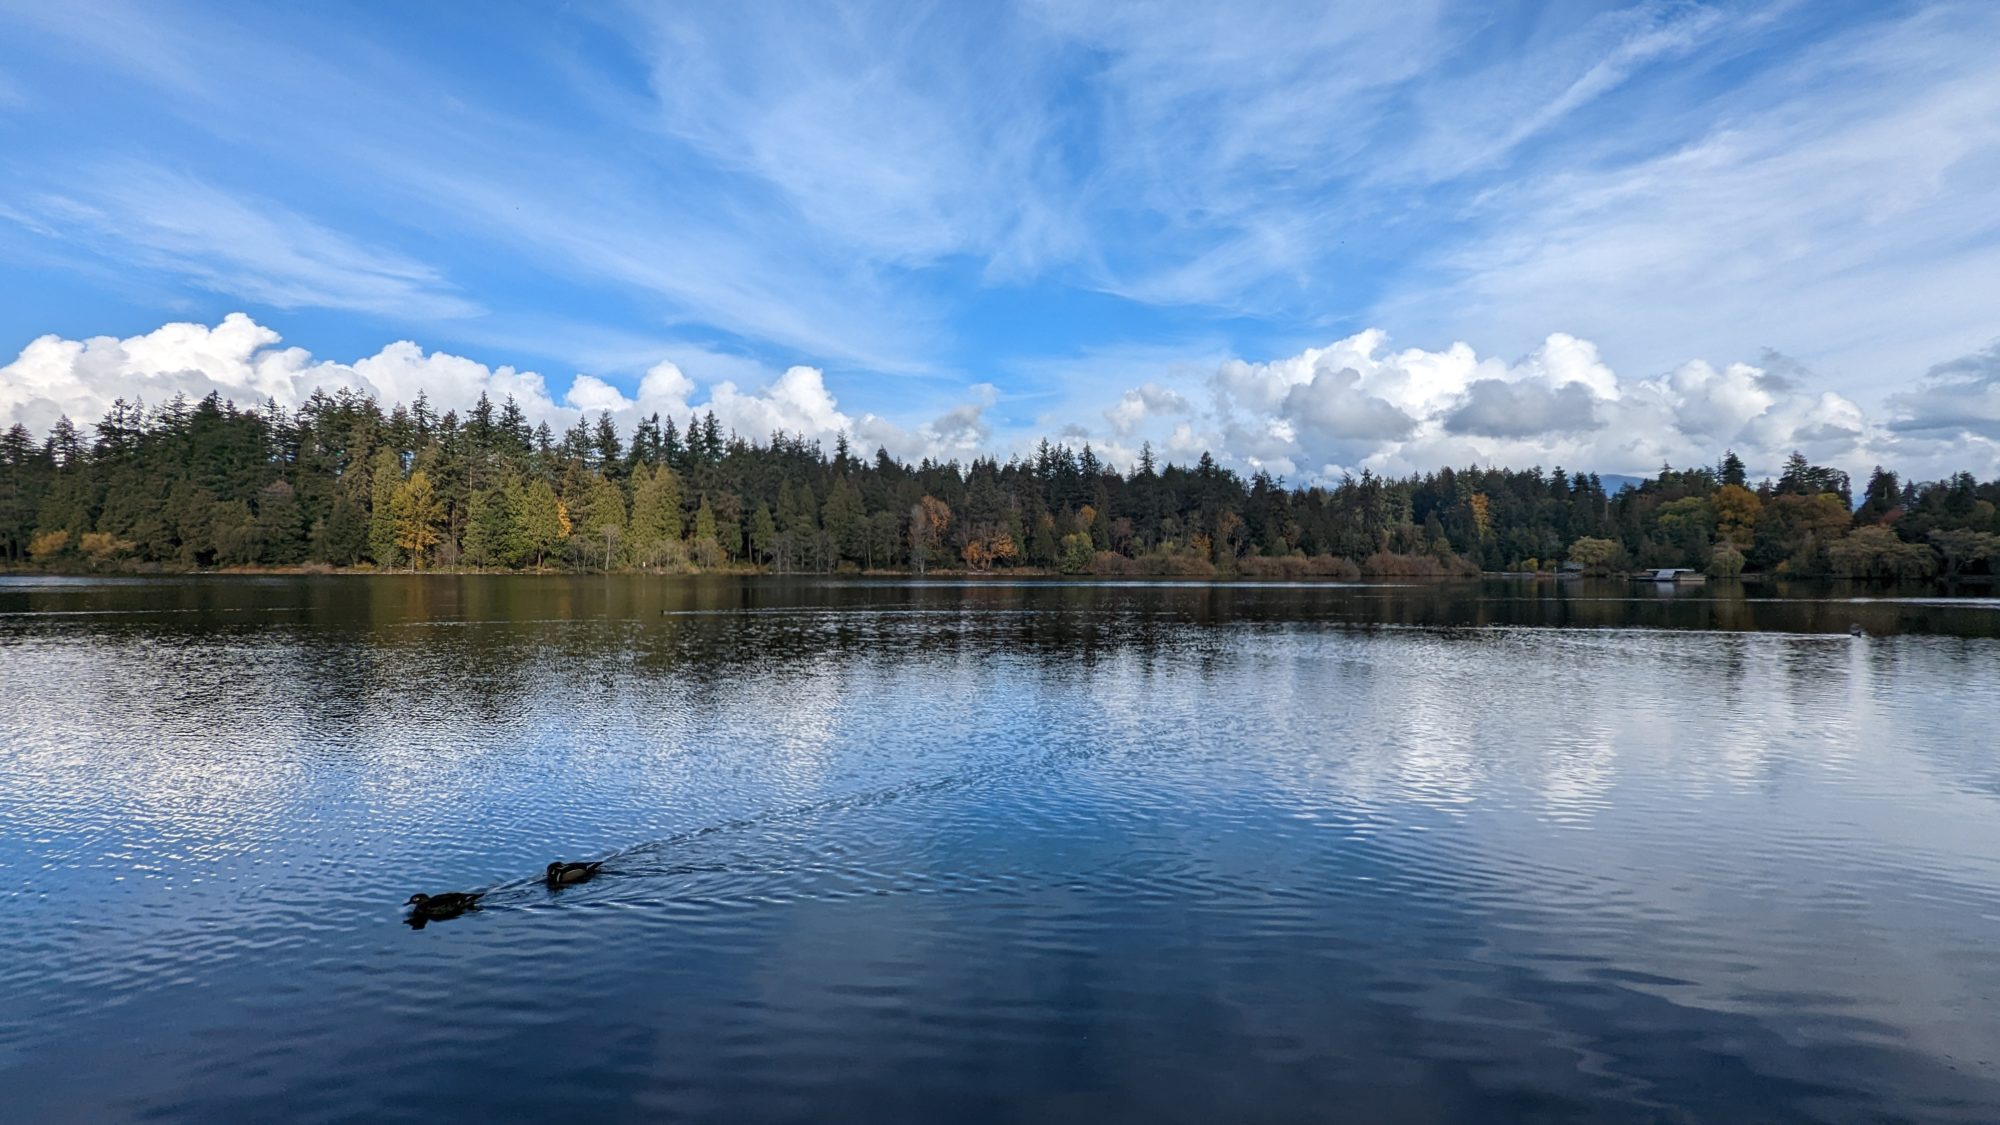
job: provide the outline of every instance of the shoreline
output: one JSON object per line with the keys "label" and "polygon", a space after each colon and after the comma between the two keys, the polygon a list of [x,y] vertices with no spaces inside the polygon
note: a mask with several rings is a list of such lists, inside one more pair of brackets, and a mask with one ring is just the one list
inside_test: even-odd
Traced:
{"label": "shoreline", "polygon": [[[1581,575],[1571,573],[1486,571],[1474,574],[1257,575],[1229,574],[1067,574],[1047,568],[1021,567],[982,571],[936,568],[921,573],[904,569],[854,569],[826,572],[776,571],[754,566],[732,566],[699,570],[660,571],[634,568],[608,570],[443,568],[415,569],[298,564],[282,566],[240,566],[184,569],[163,567],[67,570],[0,566],[0,578],[375,577],[515,577],[554,578],[645,577],[667,579],[733,578],[848,579],[950,579],[955,581],[1045,579],[1072,581],[1204,583],[1218,585],[1324,585],[1334,587],[1355,585],[1505,581],[1563,584],[1579,580],[1640,586],[1647,580],[1631,574]],[[1918,586],[1935,589],[1994,586],[2000,579],[1990,575],[1941,576],[1925,579],[1846,578],[1830,575],[1793,575],[1753,572],[1726,579],[1710,579],[1701,583],[1658,583],[1684,592],[1728,585],[1761,586],[1780,582],[1845,583],[1862,586]]]}

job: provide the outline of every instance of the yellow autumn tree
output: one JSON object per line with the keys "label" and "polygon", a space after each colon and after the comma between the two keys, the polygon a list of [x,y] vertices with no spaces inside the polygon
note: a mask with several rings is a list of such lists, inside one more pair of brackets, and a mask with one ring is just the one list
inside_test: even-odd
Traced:
{"label": "yellow autumn tree", "polygon": [[95,532],[82,535],[78,546],[94,563],[101,564],[109,560],[129,554],[134,550],[135,544],[131,541],[119,538],[107,533]]}
{"label": "yellow autumn tree", "polygon": [[65,530],[56,530],[37,534],[29,541],[28,550],[29,556],[38,562],[44,562],[68,550],[71,544],[71,533]]}
{"label": "yellow autumn tree", "polygon": [[1479,540],[1483,541],[1491,537],[1491,518],[1489,497],[1484,493],[1474,493],[1466,498],[1465,502],[1472,520],[1475,532]]}
{"label": "yellow autumn tree", "polygon": [[395,543],[405,554],[414,569],[424,569],[430,552],[440,541],[444,510],[425,471],[417,470],[397,488],[392,499],[391,510],[395,525]]}
{"label": "yellow autumn tree", "polygon": [[1764,505],[1756,494],[1741,486],[1730,484],[1717,489],[1710,501],[1716,523],[1716,531],[1720,538],[1741,548],[1752,544]]}
{"label": "yellow autumn tree", "polygon": [[943,502],[929,495],[924,495],[911,511],[909,534],[912,564],[921,575],[926,569],[928,561],[943,540],[951,518],[951,509]]}

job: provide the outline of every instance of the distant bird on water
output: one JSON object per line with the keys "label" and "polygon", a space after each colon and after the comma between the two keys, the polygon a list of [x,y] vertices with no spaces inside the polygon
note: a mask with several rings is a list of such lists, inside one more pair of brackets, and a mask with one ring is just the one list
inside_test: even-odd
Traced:
{"label": "distant bird on water", "polygon": [[1849,630],[1850,636],[1863,637],[1867,635],[1866,630],[1859,624],[1852,624]]}
{"label": "distant bird on water", "polygon": [[483,892],[449,892],[436,895],[414,894],[404,904],[411,908],[410,923],[419,929],[424,922],[453,918],[475,908],[477,901],[483,896]]}
{"label": "distant bird on water", "polygon": [[568,862],[556,861],[550,863],[546,869],[545,881],[552,888],[584,882],[595,876],[603,865],[603,861],[589,862]]}

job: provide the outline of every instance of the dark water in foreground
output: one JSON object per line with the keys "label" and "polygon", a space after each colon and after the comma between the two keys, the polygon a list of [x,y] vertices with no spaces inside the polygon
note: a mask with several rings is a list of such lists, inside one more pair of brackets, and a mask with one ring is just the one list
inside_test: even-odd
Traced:
{"label": "dark water in foreground", "polygon": [[[331,578],[106,582],[0,579],[0,1114],[7,1121],[455,1119],[802,1121],[2000,1121],[2000,601],[1750,600],[1735,592],[1520,585],[1391,588],[861,584],[537,578]],[[411,891],[492,888],[485,910],[413,932],[397,906]],[[550,859],[611,857],[602,879],[552,896],[531,879]]]}

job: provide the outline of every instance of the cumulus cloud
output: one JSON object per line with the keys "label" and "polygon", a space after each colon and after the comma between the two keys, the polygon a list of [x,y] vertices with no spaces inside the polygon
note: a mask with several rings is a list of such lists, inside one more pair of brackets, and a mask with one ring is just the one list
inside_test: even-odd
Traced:
{"label": "cumulus cloud", "polygon": [[1386,333],[1372,329],[1318,348],[1261,363],[1231,358],[1172,387],[1147,383],[1148,393],[1209,402],[1167,419],[1125,405],[1144,401],[1136,387],[1104,414],[1111,430],[1077,437],[1125,451],[1148,441],[1173,459],[1186,461],[1207,450],[1238,470],[1271,472],[1296,480],[1329,480],[1349,472],[1401,473],[1469,464],[1564,466],[1582,471],[1645,473],[1668,464],[1709,464],[1733,448],[1757,474],[1775,474],[1791,450],[1863,474],[1877,463],[1928,476],[1966,468],[1986,476],[2000,471],[2000,443],[1974,437],[2000,427],[2000,348],[1936,367],[1917,390],[1896,398],[1893,422],[1872,421],[1857,402],[1817,386],[1816,374],[1784,355],[1766,351],[1757,363],[1692,360],[1661,374],[1636,378],[1615,373],[1591,341],[1558,332],[1515,361],[1479,355],[1465,342],[1437,350],[1389,348]]}
{"label": "cumulus cloud", "polygon": [[1739,362],[1718,370],[1707,362],[1698,360],[1685,363],[1656,383],[1655,391],[1670,402],[1678,430],[1689,438],[1708,441],[1729,440],[1753,420],[1772,408],[1790,387],[1782,379],[1776,378],[1766,369]]}
{"label": "cumulus cloud", "polygon": [[1510,382],[1499,379],[1480,379],[1469,386],[1463,403],[1442,417],[1443,425],[1448,432],[1508,438],[1526,438],[1548,433],[1572,433],[1595,429],[1602,424],[1595,414],[1596,399],[1584,385],[1572,383],[1554,387],[1534,382]]}
{"label": "cumulus cloud", "polygon": [[843,432],[860,455],[882,446],[899,457],[944,460],[1026,453],[1043,436],[1092,445],[1111,463],[1130,466],[1146,442],[1163,458],[1188,464],[1205,452],[1242,471],[1267,471],[1298,481],[1334,479],[1347,472],[1401,473],[1476,463],[1625,473],[1712,462],[1727,448],[1739,452],[1755,474],[1774,474],[1792,449],[1859,474],[1879,463],[1910,475],[1934,476],[1963,469],[1988,477],[2000,472],[2000,345],[1935,365],[1874,420],[1855,401],[1817,387],[1815,373],[1782,355],[1766,352],[1757,363],[1693,360],[1651,377],[1620,376],[1589,341],[1559,332],[1511,363],[1458,342],[1439,350],[1390,348],[1387,334],[1374,329],[1268,362],[1225,359],[1206,368],[1162,361],[1160,377],[1105,391],[1076,418],[1102,418],[1102,429],[1044,416],[1031,429],[996,415],[999,392],[985,383],[925,421],[843,408],[819,368],[795,365],[758,386],[739,372],[701,388],[675,361],[659,361],[641,375],[633,392],[593,374],[577,374],[559,395],[542,374],[395,342],[350,363],[317,358],[239,312],[212,326],[177,322],[128,339],[39,337],[0,370],[0,423],[22,422],[40,432],[65,413],[80,424],[94,422],[117,398],[155,403],[216,392],[241,404],[299,405],[314,389],[353,389],[389,403],[426,395],[437,410],[467,410],[483,392],[497,402],[512,396],[531,418],[562,428],[580,416],[608,412],[626,429],[647,413],[680,419],[712,409],[724,428],[759,441],[778,431],[830,443]]}
{"label": "cumulus cloud", "polygon": [[1962,432],[2000,440],[2000,341],[1983,350],[1934,365],[1913,389],[1893,395],[1887,400],[1891,413],[1890,427],[1899,432],[1946,437]]}
{"label": "cumulus cloud", "polygon": [[796,366],[787,369],[774,384],[760,391],[745,393],[732,382],[719,383],[711,390],[712,407],[740,433],[758,437],[777,432],[817,436],[852,427],[851,418],[840,412],[831,394],[826,389],[822,372],[812,367]]}
{"label": "cumulus cloud", "polygon": [[1416,420],[1397,406],[1362,389],[1362,374],[1350,367],[1333,370],[1322,367],[1315,370],[1310,382],[1292,385],[1281,402],[1280,413],[1304,439],[1332,446],[1373,446],[1404,438],[1415,428]]}
{"label": "cumulus cloud", "polygon": [[1190,408],[1187,400],[1176,391],[1149,382],[1141,386],[1127,390],[1114,405],[1103,413],[1115,433],[1126,435],[1132,433],[1149,418],[1186,412]]}
{"label": "cumulus cloud", "polygon": [[991,437],[991,427],[984,417],[985,406],[981,404],[967,404],[952,409],[932,422],[929,431],[941,448],[949,450],[977,451],[983,448]]}
{"label": "cumulus cloud", "polygon": [[[177,322],[125,339],[106,336],[74,341],[51,335],[32,340],[14,361],[0,368],[0,416],[43,430],[64,413],[83,424],[97,420],[116,399],[160,404],[180,393],[194,399],[214,392],[246,406],[273,400],[286,407],[298,406],[315,388],[357,390],[387,402],[412,401],[420,390],[440,409],[466,409],[485,391],[497,401],[512,394],[532,417],[550,418],[578,406],[555,401],[541,375],[504,366],[496,368],[443,352],[426,352],[412,341],[393,342],[373,355],[350,364],[319,360],[303,349],[282,347],[280,335],[241,313],[231,313],[215,326]],[[589,398],[595,389],[586,383],[580,393]]]}
{"label": "cumulus cloud", "polygon": [[926,422],[907,428],[882,416],[871,413],[863,415],[852,430],[857,445],[864,451],[881,447],[910,458],[927,458],[940,462],[954,460],[964,461],[994,453],[994,427],[986,415],[997,400],[997,390],[991,384],[978,384],[971,388],[976,400],[957,406]]}
{"label": "cumulus cloud", "polygon": [[195,399],[214,393],[248,407],[271,401],[294,409],[316,390],[352,389],[387,404],[412,402],[421,392],[438,412],[468,410],[483,393],[496,403],[512,397],[530,419],[562,428],[581,416],[608,412],[627,429],[641,416],[655,414],[683,421],[692,414],[714,411],[722,428],[760,441],[780,432],[829,442],[847,432],[864,451],[882,444],[901,457],[965,458],[989,448],[993,429],[984,416],[997,397],[988,384],[971,388],[975,400],[911,427],[869,413],[856,417],[842,410],[817,367],[793,366],[762,387],[747,388],[730,379],[712,384],[706,402],[697,402],[696,382],[671,361],[658,362],[640,377],[634,395],[593,374],[577,374],[559,397],[540,373],[481,362],[400,340],[351,363],[318,359],[302,348],[283,346],[279,333],[238,312],[216,324],[174,323],[131,338],[97,337],[77,341],[50,335],[35,339],[0,370],[0,423],[22,422],[39,434],[64,415],[81,424],[94,423],[118,399],[158,405],[180,394]]}

